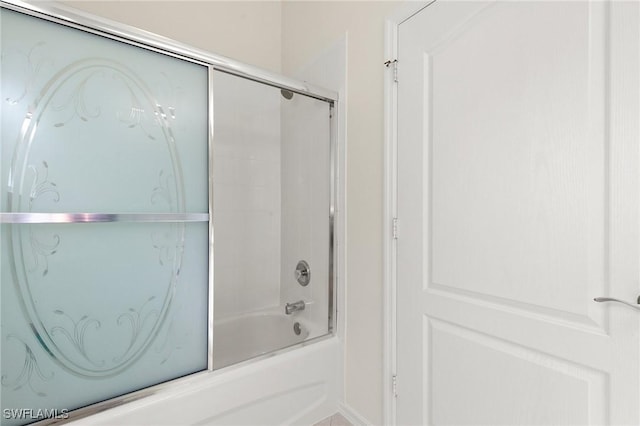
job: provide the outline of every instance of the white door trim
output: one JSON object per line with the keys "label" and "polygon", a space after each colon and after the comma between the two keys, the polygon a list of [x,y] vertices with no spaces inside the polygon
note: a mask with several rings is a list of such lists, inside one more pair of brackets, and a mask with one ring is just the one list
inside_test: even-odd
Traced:
{"label": "white door trim", "polygon": [[384,81],[384,151],[383,155],[384,169],[383,200],[383,336],[383,366],[382,370],[383,398],[383,424],[391,426],[396,425],[396,407],[394,378],[396,374],[396,271],[397,248],[393,229],[398,232],[402,224],[394,224],[397,214],[397,89],[393,61],[397,59],[398,45],[398,28],[400,24],[436,0],[422,0],[414,2],[405,3],[385,20],[385,33],[384,54],[385,61],[391,61],[387,65]]}

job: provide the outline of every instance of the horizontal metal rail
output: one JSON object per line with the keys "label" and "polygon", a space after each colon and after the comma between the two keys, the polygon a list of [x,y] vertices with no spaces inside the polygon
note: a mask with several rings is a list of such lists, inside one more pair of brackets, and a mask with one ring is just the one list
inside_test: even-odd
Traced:
{"label": "horizontal metal rail", "polygon": [[209,222],[209,213],[32,213],[10,212],[12,213],[0,213],[0,224],[45,224],[68,223],[93,223],[116,222],[148,222],[152,223],[167,222]]}

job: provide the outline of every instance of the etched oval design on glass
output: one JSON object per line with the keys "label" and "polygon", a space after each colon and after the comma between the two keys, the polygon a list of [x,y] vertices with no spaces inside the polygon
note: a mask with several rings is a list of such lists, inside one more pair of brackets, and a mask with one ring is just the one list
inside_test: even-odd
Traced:
{"label": "etched oval design on glass", "polygon": [[[185,213],[183,174],[171,126],[177,112],[169,105],[163,105],[147,84],[123,64],[98,58],[77,61],[60,70],[44,87],[24,119],[11,164],[7,207],[13,212],[116,213]],[[169,318],[182,262],[186,226],[182,223],[137,223],[135,227],[124,223],[92,223],[88,224],[17,224],[10,227],[12,272],[22,308],[39,343],[56,362],[70,372],[86,377],[103,377],[117,375],[145,354]],[[153,288],[147,285],[136,285],[143,282],[154,282]]]}

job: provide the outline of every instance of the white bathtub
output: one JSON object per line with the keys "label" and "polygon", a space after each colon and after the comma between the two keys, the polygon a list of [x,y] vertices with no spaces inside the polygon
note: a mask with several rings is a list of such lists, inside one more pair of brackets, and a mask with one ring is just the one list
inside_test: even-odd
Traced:
{"label": "white bathtub", "polygon": [[[274,312],[261,312],[223,319],[214,322],[213,357],[214,369],[221,368],[303,342],[309,335],[309,331],[303,320],[295,315],[288,316]],[[296,323],[299,327],[299,334],[296,334]]]}
{"label": "white bathtub", "polygon": [[[272,426],[279,425],[310,425],[338,411],[341,392],[342,363],[341,359],[342,343],[336,336],[319,339],[296,348],[264,358],[216,371],[199,373],[161,385],[154,394],[75,421],[74,425],[233,425]],[[257,319],[263,320],[276,330],[284,324],[283,320],[271,318],[267,319],[258,317],[219,328],[219,334],[235,329],[251,332],[255,329],[249,326]]]}

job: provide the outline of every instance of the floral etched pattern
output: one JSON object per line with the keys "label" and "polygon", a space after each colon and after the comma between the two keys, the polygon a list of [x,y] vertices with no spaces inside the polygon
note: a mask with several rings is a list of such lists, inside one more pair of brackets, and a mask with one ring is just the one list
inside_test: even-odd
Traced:
{"label": "floral etched pattern", "polygon": [[[56,253],[60,244],[60,236],[57,234],[51,235],[51,242],[44,242],[35,234],[33,226],[29,226],[29,238],[33,259],[33,264],[29,269],[31,273],[42,269],[41,276],[46,276],[49,271],[49,262],[48,258]],[[56,184],[48,179],[49,167],[47,161],[42,161],[41,167],[30,165],[28,167],[34,174],[29,195],[29,211],[32,211],[34,202],[42,196],[48,194],[54,203],[60,202],[60,195]]]}
{"label": "floral etched pattern", "polygon": [[24,361],[22,368],[14,380],[10,380],[8,375],[3,374],[0,381],[3,386],[8,387],[15,391],[22,389],[25,385],[36,394],[41,397],[47,396],[46,392],[39,391],[35,389],[32,382],[34,378],[34,374],[43,381],[48,381],[52,379],[54,375],[53,371],[48,376],[43,373],[38,364],[37,358],[29,346],[21,339],[14,335],[8,335],[6,340],[8,341],[12,339],[21,343],[24,347],[25,352]]}
{"label": "floral etched pattern", "polygon": [[45,194],[51,194],[53,202],[58,203],[60,200],[60,195],[56,183],[52,182],[48,179],[49,169],[48,163],[46,161],[42,161],[42,167],[38,168],[36,166],[30,165],[28,167],[34,174],[32,185],[30,190],[29,207],[31,212],[34,201]]}
{"label": "floral etched pattern", "polygon": [[61,316],[66,317],[73,326],[69,328],[73,331],[66,330],[67,328],[60,326],[53,326],[50,333],[53,335],[60,333],[65,336],[83,358],[93,365],[99,367],[105,364],[104,359],[98,362],[91,359],[88,355],[85,341],[86,333],[89,327],[91,327],[97,330],[102,326],[99,321],[95,319],[90,319],[87,315],[83,315],[78,321],[75,321],[63,311],[58,309],[54,311],[55,314]]}
{"label": "floral etched pattern", "polygon": [[154,205],[158,200],[160,198],[166,202],[170,207],[173,205],[173,197],[171,193],[171,189],[174,183],[174,179],[173,175],[165,173],[165,170],[160,170],[158,178],[158,185],[152,189],[151,202]]}
{"label": "floral etched pattern", "polygon": [[60,127],[64,126],[70,122],[76,117],[85,122],[92,118],[96,118],[100,116],[101,112],[100,108],[96,106],[91,110],[87,105],[85,94],[88,82],[97,75],[104,75],[102,69],[91,73],[83,79],[79,83],[68,99],[61,104],[52,106],[52,110],[57,111],[62,111],[67,110],[71,112],[67,120],[56,122],[53,127]]}
{"label": "floral etched pattern", "polygon": [[[26,54],[21,52],[15,53],[8,52],[4,50],[0,56],[2,62],[6,62],[12,64],[22,65],[22,72],[11,73],[17,76],[21,76],[20,84],[13,84],[9,87],[13,88],[19,88],[19,92],[14,95],[11,95],[4,98],[4,101],[11,105],[16,105],[22,101],[32,89],[37,79],[41,74],[44,68],[52,63],[52,59],[44,57],[40,57],[41,52],[45,51],[46,42],[40,41],[33,46]],[[15,56],[12,60],[8,60],[8,56]]]}
{"label": "floral etched pattern", "polygon": [[119,316],[117,321],[118,325],[121,325],[128,321],[131,328],[131,335],[129,345],[124,354],[121,356],[114,358],[114,362],[119,362],[129,356],[133,349],[146,323],[151,319],[159,317],[159,312],[155,309],[147,309],[147,305],[155,299],[155,296],[151,296],[139,309],[129,308],[129,311],[124,313]]}
{"label": "floral etched pattern", "polygon": [[37,237],[33,231],[33,227],[30,227],[29,239],[33,257],[33,266],[29,269],[31,273],[42,269],[42,277],[46,276],[49,272],[49,256],[55,255],[60,244],[60,238],[58,234],[54,234],[52,237],[52,242],[48,243],[44,243]]}
{"label": "floral etched pattern", "polygon": [[[120,112],[118,115],[118,119],[130,128],[140,128],[147,137],[152,140],[156,140],[156,137],[151,134],[147,129],[144,122],[148,120],[145,108],[143,107],[143,103],[139,98],[129,81],[125,79],[119,74],[114,74],[114,78],[122,82],[128,92],[130,99],[131,107],[130,107],[128,116],[124,117]],[[156,124],[161,124],[160,117],[161,106],[156,104],[156,109],[153,113],[153,122]]]}

